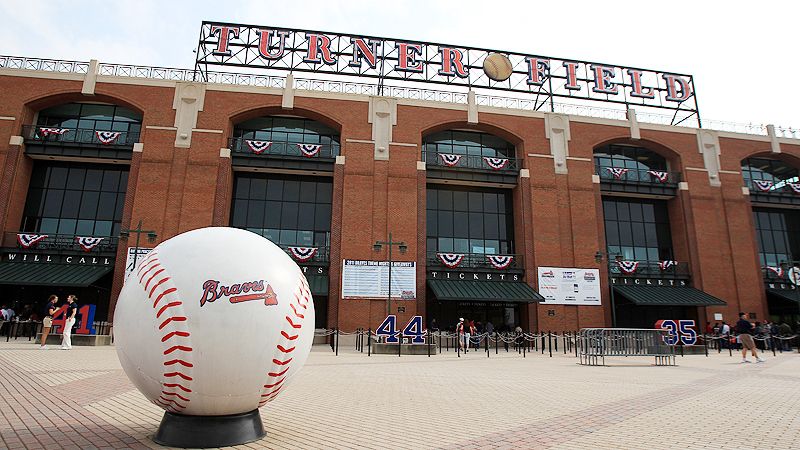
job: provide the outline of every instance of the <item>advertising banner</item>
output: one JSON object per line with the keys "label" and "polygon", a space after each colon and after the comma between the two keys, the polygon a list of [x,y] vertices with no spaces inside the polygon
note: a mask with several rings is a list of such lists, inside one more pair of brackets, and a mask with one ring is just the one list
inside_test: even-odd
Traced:
{"label": "advertising banner", "polygon": [[538,280],[539,292],[545,299],[544,304],[589,305],[597,306],[601,305],[601,295],[599,275],[599,269],[538,267]]}

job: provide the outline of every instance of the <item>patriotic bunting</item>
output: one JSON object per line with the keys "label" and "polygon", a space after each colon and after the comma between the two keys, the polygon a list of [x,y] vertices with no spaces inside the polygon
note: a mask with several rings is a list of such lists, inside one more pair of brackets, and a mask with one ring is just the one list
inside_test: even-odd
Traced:
{"label": "patriotic bunting", "polygon": [[500,158],[488,157],[484,156],[483,158],[486,164],[494,170],[500,170],[506,167],[509,163],[509,159],[505,158]]}
{"label": "patriotic bunting", "polygon": [[776,267],[766,266],[765,268],[770,271],[774,273],[778,278],[783,278],[784,272],[783,268],[781,267]]}
{"label": "patriotic bunting", "polygon": [[41,127],[40,130],[40,134],[44,137],[46,137],[52,135],[62,135],[69,131],[69,129],[63,128],[51,128]]}
{"label": "patriotic bunting", "polygon": [[761,191],[764,192],[770,191],[773,187],[773,185],[774,185],[772,181],[764,180],[753,180],[754,185]]}
{"label": "patriotic bunting", "polygon": [[637,261],[617,261],[618,267],[619,265],[620,270],[626,274],[634,274],[638,270],[639,262]]}
{"label": "patriotic bunting", "polygon": [[662,261],[659,261],[658,265],[661,271],[665,271],[666,270],[674,267],[677,265],[677,261],[671,260],[666,260]]}
{"label": "patriotic bunting", "polygon": [[800,183],[786,183],[794,192],[800,194]]}
{"label": "patriotic bunting", "polygon": [[453,154],[446,154],[440,153],[439,156],[444,164],[449,167],[452,167],[458,164],[463,155]]}
{"label": "patriotic bunting", "polygon": [[651,175],[659,181],[659,182],[663,183],[667,182],[668,176],[668,172],[664,171],[662,171],[648,170],[647,173]]}
{"label": "patriotic bunting", "polygon": [[317,155],[321,149],[321,145],[317,144],[297,144],[303,156],[308,157],[313,157]]}
{"label": "patriotic bunting", "polygon": [[22,247],[26,249],[37,245],[41,241],[47,238],[48,235],[41,234],[43,235],[37,234],[17,234],[17,238],[18,242]]}
{"label": "patriotic bunting", "polygon": [[443,264],[449,268],[454,268],[458,266],[462,261],[465,255],[464,254],[450,253],[437,253],[437,257]]}
{"label": "patriotic bunting", "polygon": [[249,140],[244,140],[253,153],[259,155],[263,153],[268,150],[272,143],[271,141]]}
{"label": "patriotic bunting", "polygon": [[494,268],[499,269],[506,269],[513,261],[514,257],[509,255],[505,256],[501,255],[486,255],[489,262]]}
{"label": "patriotic bunting", "polygon": [[303,262],[311,260],[316,254],[318,249],[314,247],[288,247],[289,250],[294,259],[298,261]]}
{"label": "patriotic bunting", "polygon": [[95,131],[96,136],[101,143],[105,145],[109,145],[113,143],[118,139],[122,132],[108,131]]}
{"label": "patriotic bunting", "polygon": [[76,237],[75,239],[79,245],[85,252],[89,252],[97,246],[102,242],[104,238],[100,237]]}
{"label": "patriotic bunting", "polygon": [[627,173],[630,169],[625,168],[621,168],[607,167],[606,169],[617,179],[621,179],[622,176]]}

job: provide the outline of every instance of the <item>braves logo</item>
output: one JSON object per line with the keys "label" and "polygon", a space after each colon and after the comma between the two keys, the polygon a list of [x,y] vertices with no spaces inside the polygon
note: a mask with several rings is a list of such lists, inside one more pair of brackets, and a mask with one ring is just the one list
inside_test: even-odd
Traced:
{"label": "braves logo", "polygon": [[233,284],[228,286],[220,284],[219,280],[208,280],[203,283],[203,293],[199,303],[202,308],[207,302],[211,303],[223,297],[228,297],[229,301],[233,304],[257,300],[264,300],[264,306],[278,305],[277,297],[270,285],[266,283],[266,288],[263,280]]}

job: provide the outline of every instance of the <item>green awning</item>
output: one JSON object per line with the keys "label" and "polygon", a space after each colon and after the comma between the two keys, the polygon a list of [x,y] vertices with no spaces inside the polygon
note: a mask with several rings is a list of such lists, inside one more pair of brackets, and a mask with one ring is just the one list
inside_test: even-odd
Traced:
{"label": "green awning", "polygon": [[530,303],[545,300],[542,296],[524,282],[498,282],[463,280],[428,280],[428,284],[438,300],[443,301],[462,301]]}
{"label": "green awning", "polygon": [[309,284],[311,291],[312,295],[319,296],[328,296],[329,292],[329,281],[327,276],[314,275],[310,275],[306,277]]}
{"label": "green awning", "polygon": [[664,287],[642,286],[614,286],[615,293],[619,294],[638,306],[723,306],[727,303],[698,289],[688,287]]}
{"label": "green awning", "polygon": [[68,287],[86,287],[93,283],[106,274],[112,271],[112,266],[95,266],[59,264],[52,264],[0,263],[0,284],[9,285],[61,286]]}
{"label": "green awning", "polygon": [[794,303],[800,303],[800,294],[796,291],[775,289],[771,289],[767,288],[767,293],[775,296],[783,300],[788,301]]}

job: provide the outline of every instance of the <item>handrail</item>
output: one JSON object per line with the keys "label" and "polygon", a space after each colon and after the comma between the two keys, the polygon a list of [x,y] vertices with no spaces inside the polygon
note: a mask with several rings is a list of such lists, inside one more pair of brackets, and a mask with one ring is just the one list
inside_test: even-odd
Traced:
{"label": "handrail", "polygon": [[[228,143],[228,147],[232,152],[267,157],[283,156],[305,158],[333,159],[340,154],[340,144],[334,142],[330,144],[305,144],[300,142],[290,141],[264,141],[250,140],[242,138],[229,138]],[[300,146],[301,144],[306,145],[319,145],[319,149],[315,152],[313,148],[306,148],[304,153]]]}
{"label": "handrail", "polygon": [[[428,267],[437,267],[448,268],[456,270],[461,269],[474,269],[503,270],[524,269],[524,264],[523,255],[518,254],[489,255],[482,253],[468,253],[427,251],[426,255],[426,263]],[[501,269],[493,265],[487,256],[510,256],[511,260],[505,268]],[[459,262],[453,266],[456,259]],[[448,261],[449,265],[443,261]]]}
{"label": "handrail", "polygon": [[[13,231],[4,233],[4,247],[16,247],[22,250],[33,251],[51,250],[85,252],[99,253],[116,252],[119,241],[119,238],[115,236],[93,236],[90,234],[83,235],[65,234],[54,234],[38,232]],[[78,242],[78,237],[91,238],[102,238],[102,240],[94,246],[87,250]],[[28,237],[47,235],[48,236],[32,243],[25,240],[19,235],[28,235]],[[91,243],[84,242],[85,245],[91,245]]]}
{"label": "handrail", "polygon": [[601,181],[616,183],[645,184],[652,185],[661,185],[667,187],[676,187],[681,180],[681,173],[679,172],[654,170],[650,169],[625,169],[613,167],[609,167],[595,164],[595,173],[600,177]]}
{"label": "handrail", "polygon": [[[439,152],[422,151],[422,160],[429,166],[441,167],[445,169],[461,169],[484,170],[501,173],[518,172],[521,167],[521,160],[517,158],[501,156],[496,157],[492,157],[476,155],[457,155],[457,159],[455,162],[446,160],[451,154]],[[439,155],[445,155],[444,157]]]}
{"label": "handrail", "polygon": [[[101,146],[117,147],[124,146],[129,147],[138,142],[140,133],[136,132],[107,130],[103,130],[95,128],[60,128],[41,125],[25,125],[23,128],[23,137],[28,141],[41,142],[46,144],[57,143],[91,144]],[[104,133],[114,133],[99,136],[97,132]],[[101,137],[106,138],[106,142],[101,141]]]}
{"label": "handrail", "polygon": [[[617,261],[613,260],[608,263],[609,269],[609,273],[614,277],[678,279],[687,279],[691,277],[691,272],[688,262],[669,261]],[[635,262],[639,264],[626,264]]]}

